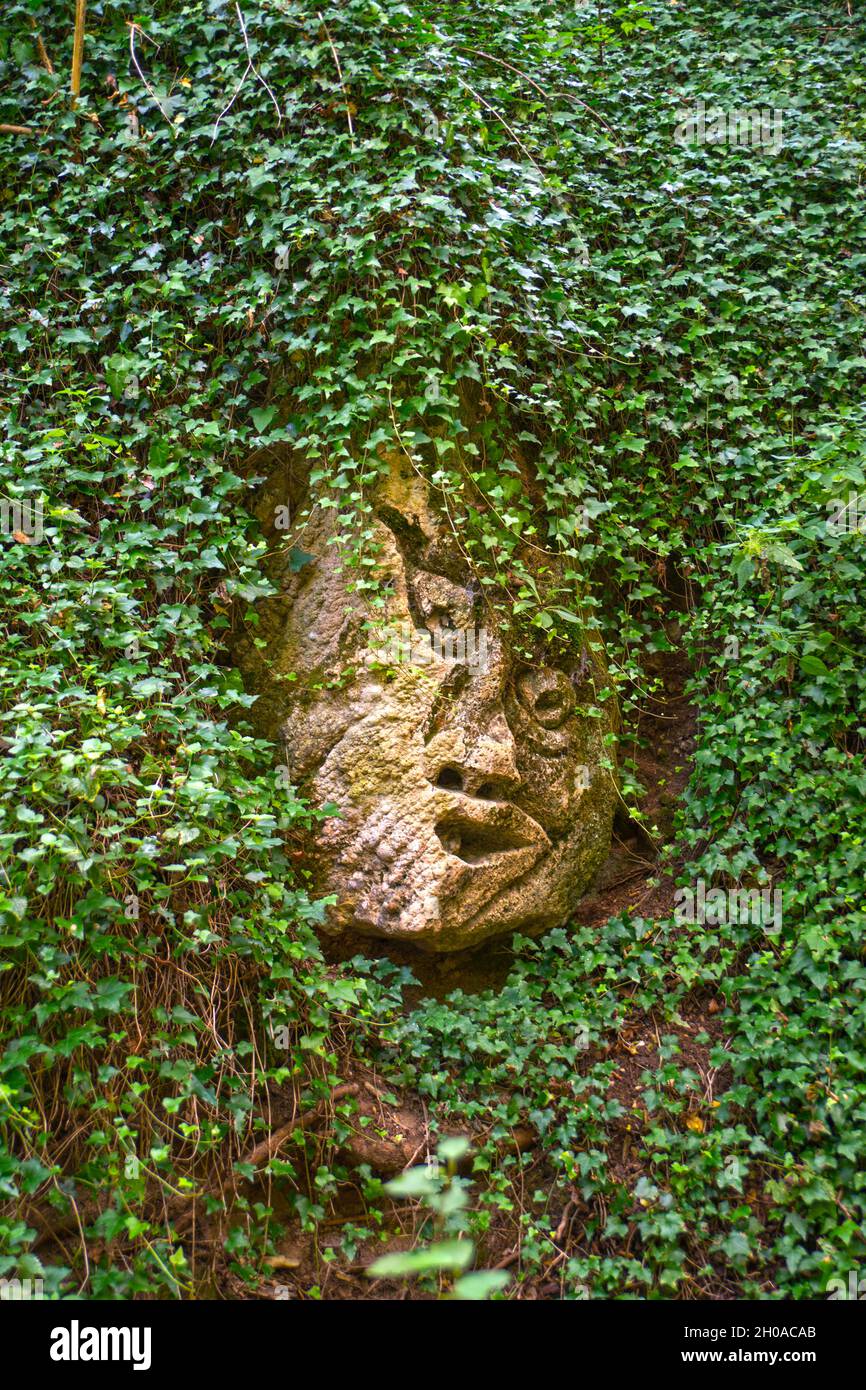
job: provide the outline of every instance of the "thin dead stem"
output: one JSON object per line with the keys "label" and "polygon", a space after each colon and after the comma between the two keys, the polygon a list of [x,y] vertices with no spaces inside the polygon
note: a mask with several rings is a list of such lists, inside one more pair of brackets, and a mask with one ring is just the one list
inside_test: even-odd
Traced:
{"label": "thin dead stem", "polygon": [[327,25],[321,12],[317,12],[317,16],[325,32],[334,60],[344,98],[350,138],[354,144],[354,130],[350,103],[336,47],[334,43]]}
{"label": "thin dead stem", "polygon": [[215,141],[220,123],[234,104],[246,80],[248,74],[252,71],[256,79],[268,94],[276,110],[278,125],[282,124],[282,116],[279,105],[271,88],[263,77],[253,61],[250,49],[246,25],[239,6],[236,2],[235,8],[238,18],[247,55],[247,65],[235,90],[229,102],[219,115],[215,123],[211,141],[211,145]]}

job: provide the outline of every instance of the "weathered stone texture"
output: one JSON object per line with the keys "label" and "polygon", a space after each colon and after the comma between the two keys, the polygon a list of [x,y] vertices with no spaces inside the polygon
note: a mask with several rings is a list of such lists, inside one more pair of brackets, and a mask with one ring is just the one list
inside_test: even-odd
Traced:
{"label": "weathered stone texture", "polygon": [[290,776],[318,806],[333,802],[342,814],[322,820],[310,855],[317,889],[338,899],[327,915],[330,930],[349,927],[442,952],[470,946],[496,934],[564,922],[607,854],[616,793],[611,773],[601,767],[614,717],[612,700],[599,704],[595,691],[606,683],[603,659],[580,643],[559,668],[522,665],[485,607],[460,549],[418,475],[396,460],[374,499],[381,572],[389,582],[388,625],[375,621],[358,596],[350,595],[335,536],[335,511],[316,507],[305,516],[289,464],[277,471],[263,491],[258,510],[267,528],[277,506],[288,501],[295,521],[269,570],[281,593],[259,605],[263,650],[241,641],[236,653],[249,687],[259,693],[253,717],[286,757]]}

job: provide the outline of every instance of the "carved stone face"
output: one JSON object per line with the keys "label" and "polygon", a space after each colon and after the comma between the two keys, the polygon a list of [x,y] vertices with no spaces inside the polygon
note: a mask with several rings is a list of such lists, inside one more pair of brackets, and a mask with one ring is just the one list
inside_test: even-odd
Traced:
{"label": "carved stone face", "polygon": [[[435,514],[424,484],[396,468],[376,494],[375,525],[388,598],[386,612],[375,617],[349,589],[334,541],[333,512],[314,508],[283,543],[289,560],[272,572],[281,596],[261,605],[262,653],[240,657],[250,688],[261,693],[254,709],[261,729],[283,745],[291,781],[305,789],[315,806],[336,805],[341,815],[321,820],[311,858],[319,892],[336,896],[327,924],[405,940],[438,952],[468,947],[496,934],[555,925],[565,920],[608,852],[615,793],[612,775],[600,767],[612,721],[611,703],[599,705],[594,687],[605,684],[602,661],[579,647],[559,668],[518,661],[506,634],[494,626],[458,544]],[[274,487],[269,488],[260,515],[274,514]]]}

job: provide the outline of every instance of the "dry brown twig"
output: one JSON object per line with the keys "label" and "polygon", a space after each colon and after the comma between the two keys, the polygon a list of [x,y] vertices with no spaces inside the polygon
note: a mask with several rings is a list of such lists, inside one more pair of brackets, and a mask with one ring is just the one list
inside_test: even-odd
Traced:
{"label": "dry brown twig", "polygon": [[43,66],[51,76],[54,72],[54,67],[47,53],[41,34],[36,25],[35,19],[31,18],[30,22],[34,35],[40,60]]}
{"label": "dry brown twig", "polygon": [[326,22],[320,10],[317,16],[324,29],[335,63],[346,106],[346,112],[350,138],[354,143],[354,130],[349,99],[343,76],[338,54]]}
{"label": "dry brown twig", "polygon": [[462,86],[497,119],[526,157],[543,177],[544,172],[512,128],[498,111],[479,93],[468,83],[455,74],[457,82]]}
{"label": "dry brown twig", "polygon": [[276,1130],[245,1155],[242,1162],[254,1166],[269,1160],[290,1137],[296,1130],[308,1128],[325,1113],[327,1106],[347,1097],[356,1095],[361,1088],[355,1083],[347,1083],[334,1088],[327,1098],[319,1102],[309,1110],[291,1120]]}
{"label": "dry brown twig", "polygon": [[[547,106],[550,101],[550,95],[544,92],[543,88],[528,74],[511,63],[495,55],[483,50],[467,47],[465,51],[475,54],[497,63],[521,77],[531,85],[542,97]],[[568,93],[562,93],[565,99],[575,102],[584,108],[602,124],[614,138],[618,139],[616,132],[604,118],[591,105],[575,95]]]}

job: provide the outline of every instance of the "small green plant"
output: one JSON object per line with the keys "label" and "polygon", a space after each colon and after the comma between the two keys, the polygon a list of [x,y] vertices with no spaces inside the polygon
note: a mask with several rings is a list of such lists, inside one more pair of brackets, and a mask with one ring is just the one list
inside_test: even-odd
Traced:
{"label": "small green plant", "polygon": [[417,1276],[438,1276],[440,1295],[462,1300],[482,1300],[506,1287],[510,1277],[504,1270],[476,1270],[466,1273],[475,1256],[474,1242],[466,1234],[466,1213],[470,1181],[458,1175],[457,1166],[469,1149],[469,1141],[461,1136],[442,1139],[437,1148],[437,1163],[410,1168],[385,1185],[385,1190],[393,1197],[418,1199],[430,1214],[433,1242],[425,1247],[384,1256],[373,1263],[366,1272],[372,1278],[409,1278]]}

